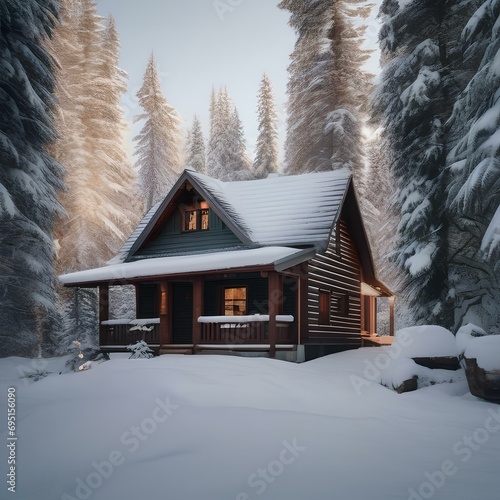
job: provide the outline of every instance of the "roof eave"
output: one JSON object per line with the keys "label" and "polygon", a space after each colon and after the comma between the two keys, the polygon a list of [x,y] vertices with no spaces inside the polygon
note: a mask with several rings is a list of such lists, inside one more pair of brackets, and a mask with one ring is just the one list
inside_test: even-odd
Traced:
{"label": "roof eave", "polygon": [[288,257],[283,258],[276,261],[274,263],[275,270],[279,272],[290,268],[307,261],[315,257],[317,253],[317,249],[313,247],[304,249],[299,252]]}

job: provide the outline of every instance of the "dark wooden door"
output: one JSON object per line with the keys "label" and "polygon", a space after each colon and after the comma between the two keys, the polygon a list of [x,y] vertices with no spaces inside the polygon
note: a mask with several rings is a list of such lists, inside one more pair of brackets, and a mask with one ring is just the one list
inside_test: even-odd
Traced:
{"label": "dark wooden door", "polygon": [[189,283],[174,283],[172,287],[172,297],[173,303],[172,314],[173,344],[192,344],[193,338],[192,323],[193,325],[193,286]]}

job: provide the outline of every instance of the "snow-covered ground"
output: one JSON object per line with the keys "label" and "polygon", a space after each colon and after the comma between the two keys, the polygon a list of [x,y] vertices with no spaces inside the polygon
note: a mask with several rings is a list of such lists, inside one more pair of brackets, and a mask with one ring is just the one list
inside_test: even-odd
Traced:
{"label": "snow-covered ground", "polygon": [[[0,359],[0,388],[6,403],[8,387],[16,387],[16,494],[9,496],[8,483],[3,479],[0,497],[36,500],[80,499],[105,500],[242,500],[257,499],[288,500],[400,500],[405,499],[498,500],[500,489],[500,407],[470,396],[463,372],[436,374],[438,380],[452,380],[400,395],[379,384],[380,369],[398,361],[379,348],[366,348],[321,358],[301,365],[263,358],[169,355],[147,360],[130,360],[121,355],[83,372],[60,375],[65,359],[49,360],[44,369],[55,372],[36,382],[19,379],[19,374],[36,362],[19,358]],[[0,466],[4,478],[9,453],[5,405],[2,401]]]}

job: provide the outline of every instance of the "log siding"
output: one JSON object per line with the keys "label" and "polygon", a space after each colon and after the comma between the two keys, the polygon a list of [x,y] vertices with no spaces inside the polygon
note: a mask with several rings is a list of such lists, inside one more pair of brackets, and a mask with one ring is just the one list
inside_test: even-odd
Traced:
{"label": "log siding", "polygon": [[[361,291],[360,286],[361,266],[358,253],[345,222],[342,218],[337,227],[339,234],[333,234],[327,249],[323,254],[318,255],[309,262],[308,312],[308,335],[304,342],[310,344],[322,344],[359,347],[361,343]],[[325,325],[320,321],[319,304],[321,292],[327,292],[331,295],[329,322]]]}

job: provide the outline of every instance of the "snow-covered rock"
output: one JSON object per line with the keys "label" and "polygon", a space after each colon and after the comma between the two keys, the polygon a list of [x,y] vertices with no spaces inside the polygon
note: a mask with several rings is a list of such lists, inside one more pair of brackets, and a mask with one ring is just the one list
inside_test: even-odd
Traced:
{"label": "snow-covered rock", "polygon": [[487,336],[476,337],[475,339],[473,336],[467,345],[465,352],[465,357],[469,359],[475,358],[479,367],[485,370],[500,370],[500,335],[485,335]]}

